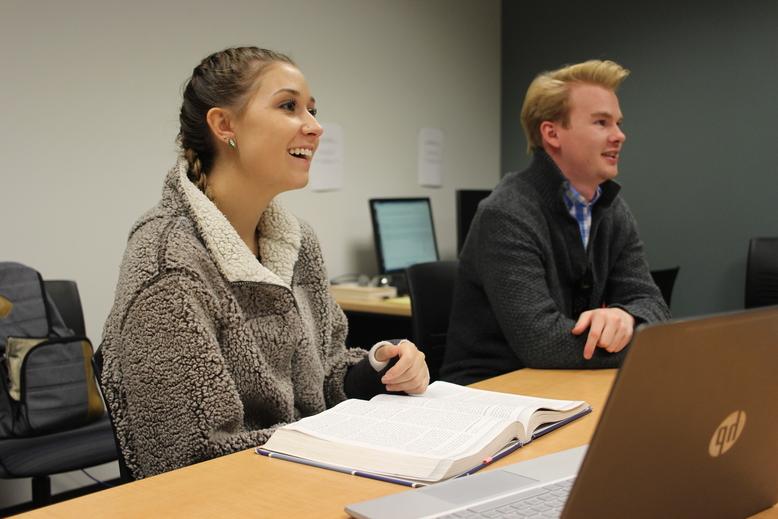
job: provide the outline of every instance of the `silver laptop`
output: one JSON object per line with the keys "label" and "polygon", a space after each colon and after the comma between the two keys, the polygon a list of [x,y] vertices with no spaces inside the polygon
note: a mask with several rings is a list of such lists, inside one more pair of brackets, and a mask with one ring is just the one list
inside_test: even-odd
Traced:
{"label": "silver laptop", "polygon": [[511,466],[347,506],[346,511],[356,518],[503,517],[746,517],[778,503],[778,306],[703,318],[647,326],[638,330],[630,351],[618,375],[589,448],[581,447],[518,463]]}

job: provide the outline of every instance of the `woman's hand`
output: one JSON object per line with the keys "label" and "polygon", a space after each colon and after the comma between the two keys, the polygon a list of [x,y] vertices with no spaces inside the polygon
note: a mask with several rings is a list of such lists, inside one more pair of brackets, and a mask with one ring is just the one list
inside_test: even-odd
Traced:
{"label": "woman's hand", "polygon": [[388,391],[402,391],[409,394],[423,394],[429,383],[429,373],[424,353],[418,350],[414,343],[404,339],[397,345],[385,345],[375,350],[375,358],[380,362],[387,361],[395,357],[400,357],[395,365],[385,373],[380,382],[384,383]]}

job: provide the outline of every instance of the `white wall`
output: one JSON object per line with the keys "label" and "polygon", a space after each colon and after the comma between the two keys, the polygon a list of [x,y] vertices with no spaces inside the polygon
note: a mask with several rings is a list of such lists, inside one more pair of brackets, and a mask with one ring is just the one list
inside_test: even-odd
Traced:
{"label": "white wall", "polygon": [[[282,195],[286,204],[315,227],[321,241],[330,275],[376,271],[367,199],[376,196],[431,196],[440,250],[444,259],[455,256],[454,190],[458,188],[492,188],[499,178],[500,106],[500,0],[289,0],[153,2],[3,0],[0,4],[0,159],[0,260],[16,260],[38,268],[46,278],[74,278],[80,286],[89,336],[99,344],[102,324],[109,311],[127,233],[133,221],[158,200],[164,174],[175,160],[175,139],[183,83],[199,60],[213,51],[239,44],[264,46],[291,54],[305,73],[317,100],[321,121],[342,124],[345,134],[345,188],[337,192],[315,193],[308,190]],[[416,138],[420,127],[439,127],[445,132],[444,187],[423,189],[416,184]],[[17,491],[3,492],[12,483],[0,481],[0,508],[19,501]]]}

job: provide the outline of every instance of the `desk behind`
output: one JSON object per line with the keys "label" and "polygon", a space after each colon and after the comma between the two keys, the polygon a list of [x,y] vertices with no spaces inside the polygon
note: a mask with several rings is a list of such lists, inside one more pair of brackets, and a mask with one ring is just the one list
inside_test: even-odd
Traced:
{"label": "desk behind", "polygon": [[412,316],[410,298],[406,296],[396,298],[367,301],[336,297],[336,301],[346,313],[351,312],[369,313],[379,315],[404,317],[408,318]]}
{"label": "desk behind", "polygon": [[406,296],[387,300],[380,300],[368,301],[336,297],[336,301],[342,308],[348,319],[349,331],[346,343],[349,347],[360,347],[368,349],[377,341],[387,339],[393,339],[412,338],[411,311],[410,298]]}

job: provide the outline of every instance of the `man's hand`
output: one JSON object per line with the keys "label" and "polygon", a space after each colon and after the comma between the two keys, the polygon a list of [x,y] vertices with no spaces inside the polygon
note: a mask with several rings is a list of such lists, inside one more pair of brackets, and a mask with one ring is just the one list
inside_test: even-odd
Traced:
{"label": "man's hand", "polygon": [[573,335],[581,335],[588,327],[589,331],[583,354],[585,359],[590,360],[597,346],[613,353],[620,351],[629,343],[633,334],[635,321],[633,316],[620,308],[601,308],[583,312],[572,330]]}
{"label": "man's hand", "polygon": [[386,361],[396,356],[400,358],[395,365],[385,373],[380,382],[384,383],[388,391],[403,391],[409,394],[420,394],[425,392],[429,382],[429,373],[424,353],[418,350],[415,344],[407,340],[403,340],[397,345],[385,345],[375,350],[375,358],[380,362]]}

